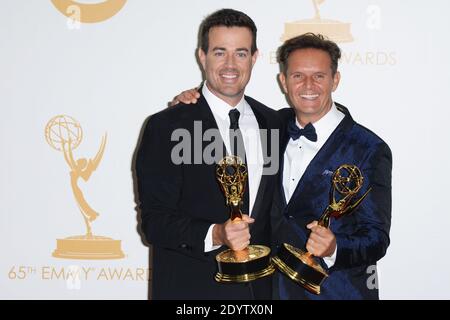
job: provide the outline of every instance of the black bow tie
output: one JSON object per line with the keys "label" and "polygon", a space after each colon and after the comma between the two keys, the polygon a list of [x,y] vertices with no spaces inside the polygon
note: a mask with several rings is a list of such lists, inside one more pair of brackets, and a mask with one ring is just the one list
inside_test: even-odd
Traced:
{"label": "black bow tie", "polygon": [[294,119],[290,121],[288,126],[287,129],[289,136],[294,140],[295,140],[299,139],[302,135],[309,140],[313,142],[317,142],[317,135],[314,126],[310,123],[307,124],[304,129],[300,129],[296,124]]}

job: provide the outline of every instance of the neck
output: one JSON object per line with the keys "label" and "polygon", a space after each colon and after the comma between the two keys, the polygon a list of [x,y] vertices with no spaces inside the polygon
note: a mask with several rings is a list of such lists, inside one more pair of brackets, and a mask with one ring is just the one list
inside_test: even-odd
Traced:
{"label": "neck", "polygon": [[299,123],[302,127],[305,127],[308,123],[312,123],[313,124],[318,121],[326,115],[331,109],[333,102],[331,102],[328,108],[324,109],[323,113],[317,114],[311,114],[303,113],[300,111],[295,110],[296,118]]}
{"label": "neck", "polygon": [[213,87],[212,89],[207,81],[206,84],[206,85],[211,93],[217,97],[225,102],[232,107],[236,107],[241,100],[244,94],[243,92],[239,93],[238,95],[232,96],[228,96],[221,94],[213,89]]}

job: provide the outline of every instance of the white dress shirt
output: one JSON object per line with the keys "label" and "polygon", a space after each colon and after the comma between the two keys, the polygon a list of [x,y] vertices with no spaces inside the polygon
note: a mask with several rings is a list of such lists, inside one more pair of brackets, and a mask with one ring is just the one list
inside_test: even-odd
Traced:
{"label": "white dress shirt", "polygon": [[[294,141],[291,137],[289,141],[284,154],[283,181],[283,187],[287,204],[289,202],[299,182],[310,163],[339,124],[344,117],[344,114],[338,110],[334,103],[327,114],[313,124],[315,128],[317,136],[317,141],[313,142],[302,136],[298,139]],[[334,264],[336,257],[337,247],[332,256],[324,258],[325,263],[330,267]],[[296,125],[300,128],[302,128],[297,119],[296,120]]]}
{"label": "white dress shirt", "polygon": [[[242,134],[246,154],[249,186],[249,198],[249,212],[243,212],[250,216],[251,214],[259,187],[263,170],[263,164],[264,162],[258,123],[252,109],[243,97],[234,108],[216,96],[210,91],[205,82],[202,89],[202,93],[206,100],[213,114],[228,154],[231,154],[230,150],[230,122],[229,113],[232,109],[236,109],[240,112],[239,121],[239,127]],[[212,237],[212,230],[215,225],[211,225],[205,238],[205,252],[216,249],[221,246],[213,246]]]}

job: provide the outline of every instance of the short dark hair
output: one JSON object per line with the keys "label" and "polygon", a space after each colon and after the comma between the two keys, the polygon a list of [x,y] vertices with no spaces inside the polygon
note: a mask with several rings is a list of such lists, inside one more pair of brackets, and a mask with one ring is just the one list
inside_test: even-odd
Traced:
{"label": "short dark hair", "polygon": [[209,30],[213,27],[221,26],[230,27],[245,27],[249,29],[252,34],[252,39],[251,52],[252,56],[257,50],[256,40],[257,34],[257,30],[256,26],[254,22],[249,16],[242,12],[236,10],[230,9],[221,9],[211,14],[204,19],[200,27],[199,42],[199,46],[206,54],[209,47]]}
{"label": "short dark hair", "polygon": [[333,76],[336,74],[338,66],[338,61],[341,56],[341,51],[337,44],[334,42],[325,38],[323,35],[319,34],[310,33],[306,33],[288,40],[284,42],[282,46],[280,46],[277,52],[277,60],[280,64],[281,70],[286,75],[287,68],[288,58],[291,53],[297,50],[303,49],[307,49],[312,48],[322,50],[328,53],[331,59],[331,67]]}

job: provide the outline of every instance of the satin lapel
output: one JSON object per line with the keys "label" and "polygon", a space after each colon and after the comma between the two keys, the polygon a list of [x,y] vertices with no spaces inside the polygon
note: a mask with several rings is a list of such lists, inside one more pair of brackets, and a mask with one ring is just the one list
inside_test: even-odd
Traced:
{"label": "satin lapel", "polygon": [[284,164],[284,154],[286,150],[290,137],[289,135],[285,134],[281,143],[280,150],[280,172],[279,176],[278,187],[280,191],[282,203],[282,208],[284,208],[287,206],[286,197],[284,190],[283,184]]}
{"label": "satin lapel", "polygon": [[201,115],[201,119],[202,117],[203,125],[202,123],[203,128],[208,129],[213,128],[218,129],[218,127],[212,112],[206,100],[203,95],[200,95],[200,98],[198,99],[197,106],[197,110]]}
{"label": "satin lapel", "polygon": [[286,132],[287,122],[291,119],[295,117],[295,113],[292,109],[289,110],[285,110],[284,114],[282,117],[282,121],[286,124],[284,127],[285,132],[283,134],[280,147],[279,162],[280,160],[280,171],[278,183],[277,188],[278,186],[281,197],[281,201],[282,209],[286,208],[287,205],[285,192],[284,191],[283,183],[284,165],[284,154],[286,150],[290,137]]}
{"label": "satin lapel", "polygon": [[[202,94],[201,94],[196,107],[197,107],[197,111],[199,112],[202,123],[202,135],[206,130],[211,129],[215,129],[219,130],[216,121],[212,112],[206,100]],[[223,155],[227,155],[227,152],[223,139],[220,134],[219,134],[221,145],[222,143],[223,151]],[[201,93],[201,88],[199,92]],[[219,160],[221,159],[217,159],[215,160]]]}
{"label": "satin lapel", "polygon": [[[259,186],[253,207],[251,213],[251,217],[255,218],[261,210],[260,209],[263,203],[264,199],[265,188],[266,188],[269,178],[267,174],[265,174],[266,168],[266,164],[268,164],[267,150],[271,150],[271,142],[270,130],[268,130],[268,126],[267,121],[263,114],[253,105],[247,100],[246,100],[252,109],[257,121],[260,130],[259,134],[261,143],[264,160],[263,170]],[[267,133],[267,141],[265,141],[261,135],[263,128]]]}
{"label": "satin lapel", "polygon": [[314,181],[313,177],[321,176],[324,169],[329,165],[330,159],[333,159],[333,155],[337,154],[336,151],[341,147],[341,141],[344,141],[344,137],[354,124],[354,121],[346,108],[337,104],[339,110],[345,114],[344,118],[331,135],[307,167],[294,192],[288,204],[287,203],[288,208],[296,201],[300,201],[303,188],[308,188],[309,184],[318,183],[318,181]]}

